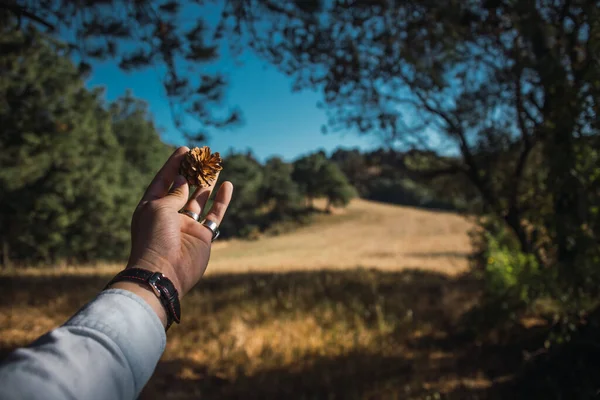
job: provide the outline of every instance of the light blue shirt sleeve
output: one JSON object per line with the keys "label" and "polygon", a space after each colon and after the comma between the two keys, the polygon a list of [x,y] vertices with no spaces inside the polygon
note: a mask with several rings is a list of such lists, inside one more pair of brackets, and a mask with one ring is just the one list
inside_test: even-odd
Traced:
{"label": "light blue shirt sleeve", "polygon": [[0,399],[135,399],[150,378],[165,348],[166,336],[164,328],[158,316],[143,299],[129,291],[118,289],[109,289],[100,294],[62,326],[42,336],[29,347],[16,350],[0,365]]}

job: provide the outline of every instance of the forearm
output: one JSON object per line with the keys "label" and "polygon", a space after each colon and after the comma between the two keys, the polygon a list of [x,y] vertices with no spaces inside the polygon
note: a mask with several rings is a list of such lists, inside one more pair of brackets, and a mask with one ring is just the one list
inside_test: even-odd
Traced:
{"label": "forearm", "polygon": [[64,325],[41,337],[28,348],[16,350],[0,367],[0,398],[43,399],[135,399],[151,376],[165,347],[166,339],[164,324],[148,301],[128,290],[112,289],[104,292],[82,309]]}
{"label": "forearm", "polygon": [[[189,149],[182,147],[175,151],[151,182],[137,207],[132,220],[132,246],[129,263],[142,270],[129,269],[119,274],[112,288],[103,292],[61,327],[45,335],[28,348],[14,351],[0,367],[0,398],[87,399],[131,399],[136,398],[151,376],[166,345],[167,309],[170,322],[180,323],[180,307],[178,295],[182,297],[197,283],[206,269],[210,254],[210,246],[216,235],[215,228],[198,223],[197,219],[179,213],[183,208],[193,215],[201,213],[212,191],[213,185],[198,187],[191,197],[185,178],[177,174]],[[231,199],[233,188],[231,182],[223,182],[206,217],[214,226],[220,223]],[[122,280],[146,281],[152,289]],[[209,154],[213,163],[220,169],[220,157],[216,152],[217,161]]]}

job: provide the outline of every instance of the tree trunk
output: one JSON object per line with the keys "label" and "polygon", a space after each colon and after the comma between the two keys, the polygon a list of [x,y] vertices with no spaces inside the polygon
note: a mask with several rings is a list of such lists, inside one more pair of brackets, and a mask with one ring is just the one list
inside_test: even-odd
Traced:
{"label": "tree trunk", "polygon": [[574,273],[575,261],[579,250],[576,238],[579,227],[585,222],[580,212],[580,185],[573,172],[576,166],[576,157],[574,145],[574,133],[575,127],[574,112],[564,99],[572,98],[571,93],[563,86],[554,87],[555,95],[547,96],[544,111],[546,112],[545,119],[547,127],[544,134],[546,140],[544,151],[548,167],[547,188],[553,197],[553,226],[549,227],[551,232],[554,231],[554,241],[556,245],[556,261],[566,274]]}
{"label": "tree trunk", "polygon": [[533,245],[529,239],[521,222],[522,218],[519,211],[513,209],[508,212],[504,218],[506,223],[513,231],[517,237],[521,248],[521,251],[526,254],[533,253]]}
{"label": "tree trunk", "polygon": [[3,238],[2,245],[2,266],[5,268],[11,267],[11,263],[9,255],[9,246],[8,242],[6,238]]}

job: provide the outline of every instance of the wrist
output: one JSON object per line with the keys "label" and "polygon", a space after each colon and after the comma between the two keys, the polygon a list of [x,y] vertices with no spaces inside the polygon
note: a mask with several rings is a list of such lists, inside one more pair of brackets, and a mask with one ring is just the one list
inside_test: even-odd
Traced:
{"label": "wrist", "polygon": [[149,287],[143,284],[134,282],[124,281],[119,281],[111,285],[110,288],[116,289],[120,289],[129,291],[135,294],[144,300],[152,309],[156,313],[164,327],[166,328],[167,324],[167,316],[166,311],[159,298],[151,291]]}
{"label": "wrist", "polygon": [[141,268],[153,272],[160,272],[172,282],[179,294],[179,298],[183,297],[183,292],[181,284],[173,266],[168,260],[157,253],[148,249],[146,254],[144,256],[134,259],[130,258],[126,268]]}
{"label": "wrist", "polygon": [[[165,327],[167,331],[173,322],[179,323],[181,316],[179,294],[172,281],[161,272],[149,270],[144,268],[134,267],[125,269],[118,274],[108,283],[106,287],[113,287],[118,283],[126,282],[134,285],[122,285],[116,286],[133,292],[139,295],[154,309],[161,320],[166,320]],[[158,311],[158,305],[162,306],[162,311]],[[162,317],[166,314],[166,318]]]}

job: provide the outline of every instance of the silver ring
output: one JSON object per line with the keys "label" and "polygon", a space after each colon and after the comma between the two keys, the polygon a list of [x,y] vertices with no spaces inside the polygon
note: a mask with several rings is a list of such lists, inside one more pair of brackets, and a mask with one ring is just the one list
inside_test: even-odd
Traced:
{"label": "silver ring", "polygon": [[195,220],[196,221],[198,221],[200,217],[200,215],[192,211],[184,209],[183,209],[178,212],[182,214],[183,214]]}
{"label": "silver ring", "polygon": [[217,239],[220,233],[217,223],[211,220],[205,219],[200,223],[204,226],[210,230],[213,234],[213,236],[211,242]]}

